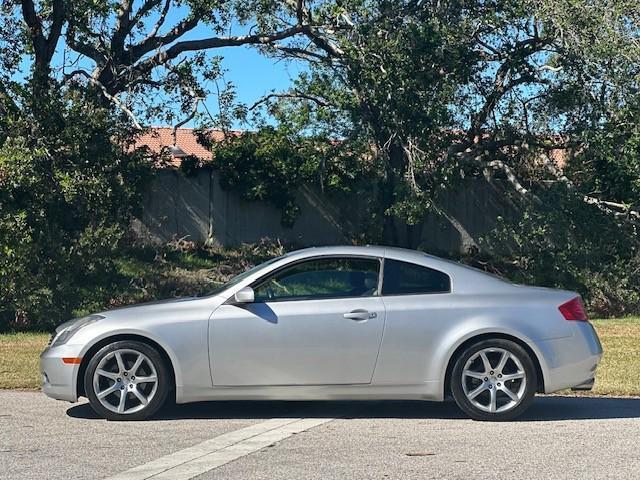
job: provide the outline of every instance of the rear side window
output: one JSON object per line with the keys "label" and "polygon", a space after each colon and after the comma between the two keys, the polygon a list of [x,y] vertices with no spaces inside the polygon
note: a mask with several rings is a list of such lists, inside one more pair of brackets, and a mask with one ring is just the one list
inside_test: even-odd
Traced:
{"label": "rear side window", "polygon": [[426,267],[410,263],[388,259],[384,259],[384,266],[382,295],[430,294],[437,293],[449,293],[451,288],[449,276],[442,272]]}

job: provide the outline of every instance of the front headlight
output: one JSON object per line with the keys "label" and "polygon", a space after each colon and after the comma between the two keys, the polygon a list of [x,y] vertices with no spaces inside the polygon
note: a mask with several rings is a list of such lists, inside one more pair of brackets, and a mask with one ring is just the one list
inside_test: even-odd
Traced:
{"label": "front headlight", "polygon": [[51,347],[62,345],[66,343],[77,331],[84,327],[101,319],[106,318],[102,315],[94,314],[67,322],[59,327],[58,327],[56,336],[53,339],[51,343]]}

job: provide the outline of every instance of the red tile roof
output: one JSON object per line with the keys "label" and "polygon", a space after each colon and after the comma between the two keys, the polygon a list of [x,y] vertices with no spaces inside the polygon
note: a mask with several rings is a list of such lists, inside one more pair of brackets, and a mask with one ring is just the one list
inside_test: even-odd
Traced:
{"label": "red tile roof", "polygon": [[[134,148],[147,147],[152,155],[157,159],[157,166],[161,168],[172,167],[180,167],[183,155],[177,155],[170,149],[174,144],[173,127],[152,127],[137,137]],[[199,143],[194,128],[177,128],[175,144],[186,156],[194,156],[203,162],[210,162],[213,158],[212,152]],[[565,168],[569,151],[563,149],[552,149],[549,153],[550,158],[560,169]],[[221,130],[209,130],[207,134],[212,142],[222,142],[225,137],[225,132]],[[243,133],[239,129],[226,132],[232,136],[237,136]]]}
{"label": "red tile roof", "polygon": [[552,160],[556,167],[562,169],[566,167],[569,155],[569,151],[566,149],[553,149],[549,151],[549,156],[550,160]]}
{"label": "red tile roof", "polygon": [[[158,165],[166,167],[168,166],[179,167],[181,163],[181,159],[182,155],[173,153],[171,149],[174,144],[173,127],[152,127],[138,136],[133,148],[147,147],[152,155],[160,160]],[[199,143],[193,128],[178,128],[176,132],[175,144],[187,156],[194,156],[204,162],[212,161],[212,153]],[[224,139],[225,133],[220,130],[211,130],[207,132],[212,142],[220,142]],[[241,132],[231,130],[230,135],[237,135]]]}

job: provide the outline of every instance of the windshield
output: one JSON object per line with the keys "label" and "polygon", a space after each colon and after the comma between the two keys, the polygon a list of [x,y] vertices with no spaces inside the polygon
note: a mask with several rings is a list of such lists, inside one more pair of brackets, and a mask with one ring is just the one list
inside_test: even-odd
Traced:
{"label": "windshield", "polygon": [[250,269],[234,277],[227,282],[219,286],[214,289],[204,293],[200,296],[213,296],[217,295],[239,283],[246,278],[255,273],[265,268],[270,265],[284,257],[281,256],[273,258]]}

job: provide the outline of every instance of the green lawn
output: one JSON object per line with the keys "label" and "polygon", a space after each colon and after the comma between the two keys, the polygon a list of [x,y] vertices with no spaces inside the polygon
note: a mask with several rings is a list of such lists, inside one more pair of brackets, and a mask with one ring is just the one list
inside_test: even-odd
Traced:
{"label": "green lawn", "polygon": [[621,319],[593,320],[593,323],[603,344],[604,356],[598,368],[595,386],[593,393],[603,395],[629,395],[640,396],[640,317],[629,317]]}
{"label": "green lawn", "polygon": [[[604,358],[598,369],[595,389],[587,395],[629,395],[640,396],[640,316],[621,319],[598,320],[592,321],[598,332],[605,351]],[[0,389],[33,389],[38,388],[40,381],[38,369],[38,355],[44,348],[48,340],[49,334],[28,333],[0,334]]]}
{"label": "green lawn", "polygon": [[45,348],[49,338],[49,334],[35,333],[17,333],[13,334],[0,334],[0,388],[5,389],[34,389],[39,387],[40,383],[40,377],[38,365],[40,352]]}

